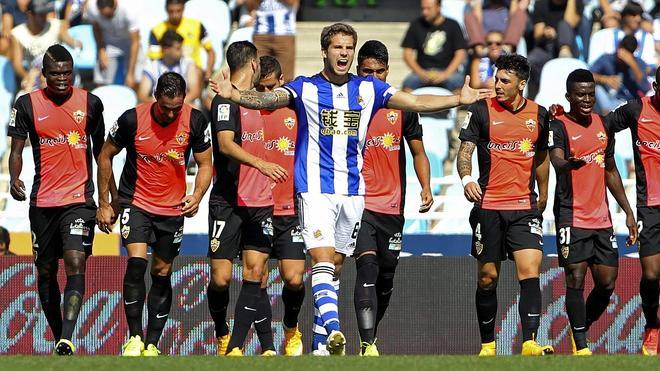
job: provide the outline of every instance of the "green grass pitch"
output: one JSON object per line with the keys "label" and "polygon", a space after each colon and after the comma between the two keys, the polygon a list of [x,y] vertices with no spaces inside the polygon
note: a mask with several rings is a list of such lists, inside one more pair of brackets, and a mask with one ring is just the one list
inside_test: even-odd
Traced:
{"label": "green grass pitch", "polygon": [[264,358],[255,357],[235,358],[228,359],[209,356],[181,356],[127,359],[108,356],[77,356],[65,358],[49,356],[0,356],[0,370],[52,370],[56,371],[77,370],[137,370],[144,371],[151,370],[162,371],[177,370],[181,371],[218,370],[280,371],[291,370],[335,370],[339,371],[354,370],[366,371],[371,370],[384,371],[388,370],[405,371],[430,370],[485,370],[489,371],[502,370],[512,371],[519,370],[542,371],[546,370],[577,371],[606,370],[657,370],[660,364],[660,358],[631,355],[598,355],[591,357],[580,357],[558,356],[534,357],[506,356],[490,358],[479,358],[475,356],[385,356],[378,358],[361,358],[356,356],[340,357],[317,357],[307,356],[295,358],[278,357]]}

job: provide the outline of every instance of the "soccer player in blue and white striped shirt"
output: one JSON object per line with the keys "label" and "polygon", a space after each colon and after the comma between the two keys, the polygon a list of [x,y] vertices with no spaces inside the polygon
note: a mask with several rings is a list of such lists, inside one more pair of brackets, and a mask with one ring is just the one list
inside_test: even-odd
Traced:
{"label": "soccer player in blue and white striped shirt", "polygon": [[385,107],[415,112],[433,112],[475,102],[492,94],[488,89],[475,90],[469,87],[469,75],[459,95],[446,96],[414,95],[398,91],[386,83],[372,77],[361,77],[348,73],[354,58],[358,35],[350,25],[338,23],[324,28],[321,34],[321,51],[324,62],[323,71],[311,77],[299,77],[272,92],[240,91],[232,86],[225,71],[210,85],[216,93],[250,109],[274,109],[289,106],[295,109],[299,121],[297,142],[295,148],[295,187],[298,198],[300,223],[306,248],[312,260],[312,288],[315,304],[321,318],[319,322],[328,334],[327,349],[330,354],[344,354],[345,338],[341,331],[338,315],[337,294],[333,281],[336,252],[343,256],[352,254],[364,205],[364,181],[361,174],[362,156],[367,128],[372,117],[378,109]]}

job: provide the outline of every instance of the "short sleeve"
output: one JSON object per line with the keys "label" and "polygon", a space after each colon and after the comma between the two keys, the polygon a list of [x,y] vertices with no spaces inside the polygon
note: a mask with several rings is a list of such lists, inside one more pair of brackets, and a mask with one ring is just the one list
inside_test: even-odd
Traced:
{"label": "short sleeve", "polygon": [[414,21],[410,23],[408,30],[407,30],[401,45],[402,48],[417,49],[420,45],[420,44],[417,39],[416,34],[416,29],[415,31],[417,21]]}
{"label": "short sleeve", "polygon": [[366,79],[370,79],[373,83],[374,91],[374,112],[381,108],[386,107],[389,100],[392,96],[396,93],[397,89],[386,83],[372,76],[370,76]]}
{"label": "short sleeve", "polygon": [[607,134],[607,145],[605,151],[605,157],[608,158],[613,158],[615,153],[615,145],[616,141],[615,137],[615,133],[608,128],[608,130],[606,130]]}
{"label": "short sleeve", "polygon": [[211,110],[212,121],[211,123],[212,131],[214,135],[219,132],[228,130],[237,133],[240,131],[240,109],[238,105],[220,97],[216,96],[213,100]]}
{"label": "short sleeve", "polygon": [[117,120],[111,128],[108,135],[108,139],[112,141],[112,143],[121,148],[124,148],[134,144],[137,127],[137,114],[135,108],[133,108],[123,113]]}
{"label": "short sleeve", "polygon": [[403,134],[404,138],[408,141],[417,139],[421,139],[423,135],[423,130],[421,125],[419,121],[419,114],[415,112],[403,112]]}
{"label": "short sleeve", "polygon": [[462,141],[468,141],[477,144],[481,136],[482,128],[485,126],[487,118],[486,109],[487,111],[486,101],[482,100],[473,104],[468,107],[466,116],[462,123],[459,138]]}
{"label": "short sleeve", "polygon": [[459,24],[455,21],[452,20],[450,24],[451,35],[449,36],[453,41],[454,46],[454,50],[468,49],[468,44],[462,31]]}
{"label": "short sleeve", "polygon": [[202,23],[200,23],[200,40],[199,40],[201,44],[204,48],[205,50],[209,50],[214,47],[213,46],[211,39],[209,36],[208,32]]}
{"label": "short sleeve", "polygon": [[549,124],[548,138],[547,142],[547,146],[550,151],[554,149],[562,149],[566,154],[567,150],[567,145],[566,136],[564,130],[563,123],[558,120],[552,120]]}
{"label": "short sleeve", "polygon": [[627,129],[632,125],[636,125],[637,121],[642,109],[642,103],[640,99],[635,99],[622,104],[609,113],[605,118],[605,124],[610,131],[614,133]]}
{"label": "short sleeve", "polygon": [[540,132],[539,133],[539,137],[537,141],[537,149],[543,151],[547,151],[549,147],[549,115],[547,111],[544,107],[539,106],[539,128]]}
{"label": "short sleeve", "polygon": [[8,125],[8,135],[13,138],[20,139],[26,139],[30,130],[31,124],[33,121],[31,114],[32,109],[29,98],[29,94],[25,94],[17,99],[10,114],[10,119]]}
{"label": "short sleeve", "polygon": [[88,112],[87,131],[89,135],[93,138],[98,138],[102,141],[105,131],[105,127],[103,114],[104,108],[103,104],[100,98],[95,95],[88,93]]}
{"label": "short sleeve", "polygon": [[305,78],[302,76],[300,76],[285,84],[280,88],[277,89],[283,89],[289,92],[289,94],[294,98],[292,99],[296,100],[301,96],[303,83]]}
{"label": "short sleeve", "polygon": [[210,134],[208,130],[208,122],[200,111],[193,109],[191,113],[191,122],[190,141],[190,145],[192,149],[195,153],[203,152],[209,148],[211,144],[210,139]]}
{"label": "short sleeve", "polygon": [[140,28],[140,20],[136,12],[128,11],[130,10],[126,9],[126,15],[128,23],[128,31],[132,33],[135,32],[139,32]]}

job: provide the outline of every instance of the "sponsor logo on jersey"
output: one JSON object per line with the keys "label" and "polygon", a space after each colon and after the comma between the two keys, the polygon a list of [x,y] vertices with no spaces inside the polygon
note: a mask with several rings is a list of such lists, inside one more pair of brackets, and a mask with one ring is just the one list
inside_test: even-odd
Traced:
{"label": "sponsor logo on jersey", "polygon": [[252,142],[263,141],[264,138],[263,129],[260,129],[255,132],[242,132],[241,134],[241,138],[242,142]]}
{"label": "sponsor logo on jersey", "polygon": [[401,138],[392,133],[388,132],[380,136],[374,136],[367,139],[366,144],[367,147],[382,147],[389,151],[396,151],[400,150]]}
{"label": "sponsor logo on jersey", "polygon": [[489,142],[487,146],[489,148],[487,149],[503,152],[505,151],[512,152],[518,151],[523,154],[527,157],[532,157],[535,155],[534,146],[531,139],[525,138],[519,141],[512,141],[504,143],[497,143]]}
{"label": "sponsor logo on jersey", "polygon": [[600,166],[600,167],[604,167],[605,166],[604,159],[605,161],[605,156],[601,149],[596,152],[594,152],[584,156],[581,156],[580,159],[584,160],[587,164],[594,163],[594,162]]}
{"label": "sponsor logo on jersey", "polygon": [[639,147],[646,147],[650,149],[656,150],[660,150],[660,140],[650,141],[641,140],[637,139],[634,144]]}
{"label": "sponsor logo on jersey", "polygon": [[87,137],[79,132],[74,130],[66,134],[61,134],[56,137],[52,138],[44,137],[39,138],[39,144],[43,146],[48,146],[52,147],[62,145],[68,145],[76,149],[87,149]]}
{"label": "sponsor logo on jersey", "polygon": [[321,130],[321,135],[333,136],[337,135],[350,136],[358,136],[358,129],[361,115],[361,111],[341,111],[334,109],[331,110],[323,109],[320,114],[323,127]]}
{"label": "sponsor logo on jersey", "polygon": [[290,138],[286,137],[280,137],[280,138],[267,141],[264,144],[265,149],[270,151],[272,150],[276,150],[282,153],[286,156],[294,156],[295,152],[295,144]]}
{"label": "sponsor logo on jersey", "polygon": [[85,236],[89,236],[90,232],[90,228],[85,225],[85,221],[81,218],[77,218],[73,223],[70,223],[70,234],[73,235]]}

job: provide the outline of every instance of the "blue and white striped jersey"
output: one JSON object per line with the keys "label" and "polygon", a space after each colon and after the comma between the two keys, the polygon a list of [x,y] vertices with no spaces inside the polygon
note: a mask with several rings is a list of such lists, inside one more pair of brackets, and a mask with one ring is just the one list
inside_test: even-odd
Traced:
{"label": "blue and white striped jersey", "polygon": [[297,9],[291,6],[285,4],[280,0],[262,0],[256,12],[256,21],[254,30],[255,34],[278,35],[296,35],[296,15]]}
{"label": "blue and white striped jersey", "polygon": [[298,119],[298,133],[295,151],[295,188],[298,193],[306,192],[351,195],[365,195],[365,186],[362,171],[363,159],[362,154],[369,122],[378,109],[385,107],[396,90],[388,84],[370,76],[364,78],[349,74],[348,82],[340,86],[333,84],[318,74],[311,77],[299,77],[283,86],[292,95]]}

